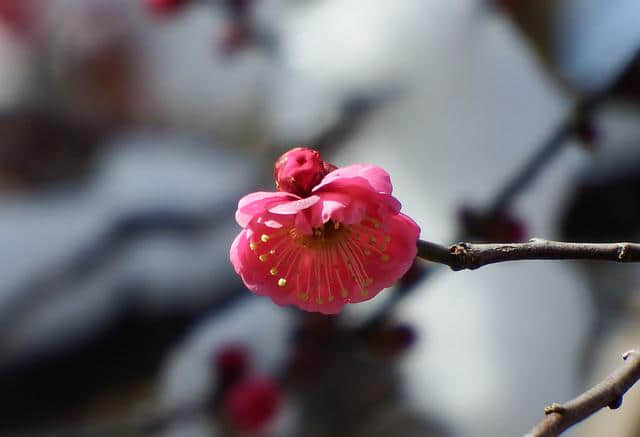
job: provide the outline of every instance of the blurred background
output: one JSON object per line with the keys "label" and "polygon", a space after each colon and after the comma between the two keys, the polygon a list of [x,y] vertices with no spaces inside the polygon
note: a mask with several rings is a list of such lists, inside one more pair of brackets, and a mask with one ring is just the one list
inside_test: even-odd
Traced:
{"label": "blurred background", "polygon": [[[457,240],[510,241],[539,237],[576,241],[635,241],[640,235],[640,5],[634,0],[201,0],[0,0],[0,434],[50,436],[520,436],[539,420],[545,405],[570,399],[619,366],[621,353],[640,343],[640,270],[632,265],[537,261],[489,266],[475,272],[457,272],[418,262],[397,287],[331,318],[279,306],[246,290],[227,260],[230,243],[239,230],[233,218],[238,199],[250,191],[273,190],[273,160],[293,145],[312,145],[334,164],[373,163],[388,169],[404,211],[421,225],[423,239],[448,244]],[[604,410],[566,434],[577,436],[639,436],[640,390],[632,388],[620,410]]]}

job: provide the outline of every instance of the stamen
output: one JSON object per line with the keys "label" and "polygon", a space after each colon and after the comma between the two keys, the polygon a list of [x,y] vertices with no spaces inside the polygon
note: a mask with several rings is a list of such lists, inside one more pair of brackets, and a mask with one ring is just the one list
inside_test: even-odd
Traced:
{"label": "stamen", "polygon": [[372,255],[385,262],[390,260],[391,256],[385,252],[391,237],[376,229],[381,223],[367,216],[364,222],[348,225],[335,221],[331,221],[320,227],[313,229],[311,235],[300,233],[294,226],[263,234],[255,241],[249,242],[253,251],[260,245],[266,244],[258,258],[263,262],[271,260],[267,268],[268,274],[279,287],[286,288],[293,298],[302,302],[307,302],[311,299],[314,305],[324,305],[341,298],[346,304],[354,294],[365,297],[371,294],[368,288],[375,282],[367,266],[367,257]]}
{"label": "stamen", "polygon": [[[291,273],[293,268],[298,264],[299,258],[300,258],[302,254],[302,250],[298,249],[292,252],[293,256],[293,258],[289,264],[285,275],[286,277],[290,276]],[[288,263],[289,256],[287,257],[287,261]]]}
{"label": "stamen", "polygon": [[332,298],[331,286],[329,268],[330,264],[330,254],[327,250],[323,251],[323,258],[325,282],[327,287],[327,294],[329,298]]}
{"label": "stamen", "polygon": [[369,216],[366,216],[365,219],[366,220],[370,221],[374,226],[377,230],[378,229],[381,227],[381,223],[377,220]]}
{"label": "stamen", "polygon": [[[364,288],[364,279],[367,275],[361,262],[360,258],[354,253],[353,248],[354,244],[349,240],[347,239],[338,243],[338,247],[342,250],[343,256],[347,261],[347,271],[349,272],[360,288]],[[355,246],[359,249],[360,248],[356,245]]]}

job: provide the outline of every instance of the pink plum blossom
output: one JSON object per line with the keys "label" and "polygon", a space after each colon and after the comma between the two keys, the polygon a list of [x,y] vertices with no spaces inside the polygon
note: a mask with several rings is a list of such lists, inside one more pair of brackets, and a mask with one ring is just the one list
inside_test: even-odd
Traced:
{"label": "pink plum blossom", "polygon": [[278,305],[294,305],[304,310],[332,314],[339,313],[345,304],[370,300],[383,289],[392,285],[409,269],[417,253],[416,243],[420,230],[414,221],[400,212],[400,203],[393,197],[390,176],[382,168],[372,165],[354,165],[338,168],[322,161],[318,152],[304,148],[296,148],[286,153],[276,161],[275,173],[278,189],[294,187],[295,191],[259,192],[248,194],[239,201],[236,220],[243,229],[231,245],[230,256],[232,264],[248,288],[256,294],[269,296]]}

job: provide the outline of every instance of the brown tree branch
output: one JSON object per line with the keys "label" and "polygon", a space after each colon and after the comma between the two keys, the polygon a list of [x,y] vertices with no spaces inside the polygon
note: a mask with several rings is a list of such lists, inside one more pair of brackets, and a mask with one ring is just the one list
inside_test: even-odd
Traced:
{"label": "brown tree branch", "polygon": [[510,261],[525,260],[594,260],[620,262],[640,262],[640,243],[623,242],[619,243],[576,243],[552,241],[541,239],[532,239],[526,243],[457,243],[447,248],[438,244],[421,240],[418,241],[418,257],[430,261],[447,265],[454,271],[469,269],[473,270],[488,264]]}
{"label": "brown tree branch", "polygon": [[624,365],[612,373],[604,380],[574,399],[562,404],[551,404],[544,409],[545,417],[524,437],[554,437],[603,408],[608,407],[615,409],[621,407],[622,397],[640,378],[640,352],[636,349],[627,352],[623,355]]}

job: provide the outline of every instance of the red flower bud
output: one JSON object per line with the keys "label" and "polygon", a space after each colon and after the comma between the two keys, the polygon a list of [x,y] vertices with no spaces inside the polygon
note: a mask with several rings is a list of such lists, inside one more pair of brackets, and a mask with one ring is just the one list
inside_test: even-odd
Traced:
{"label": "red flower bud", "polygon": [[232,425],[242,431],[258,431],[266,425],[274,416],[278,412],[282,399],[282,393],[280,387],[277,382],[270,378],[266,377],[255,377],[245,380],[233,386],[229,391],[225,397],[224,404],[225,410]]}
{"label": "red flower bud", "polygon": [[277,190],[305,197],[310,194],[313,187],[320,183],[323,177],[335,169],[336,167],[322,160],[318,151],[309,148],[301,147],[293,148],[279,157],[276,161],[274,169],[274,176]]}
{"label": "red flower bud", "polygon": [[251,38],[251,29],[244,21],[232,21],[227,27],[218,43],[218,50],[224,55],[228,56],[233,54],[250,44]]}

